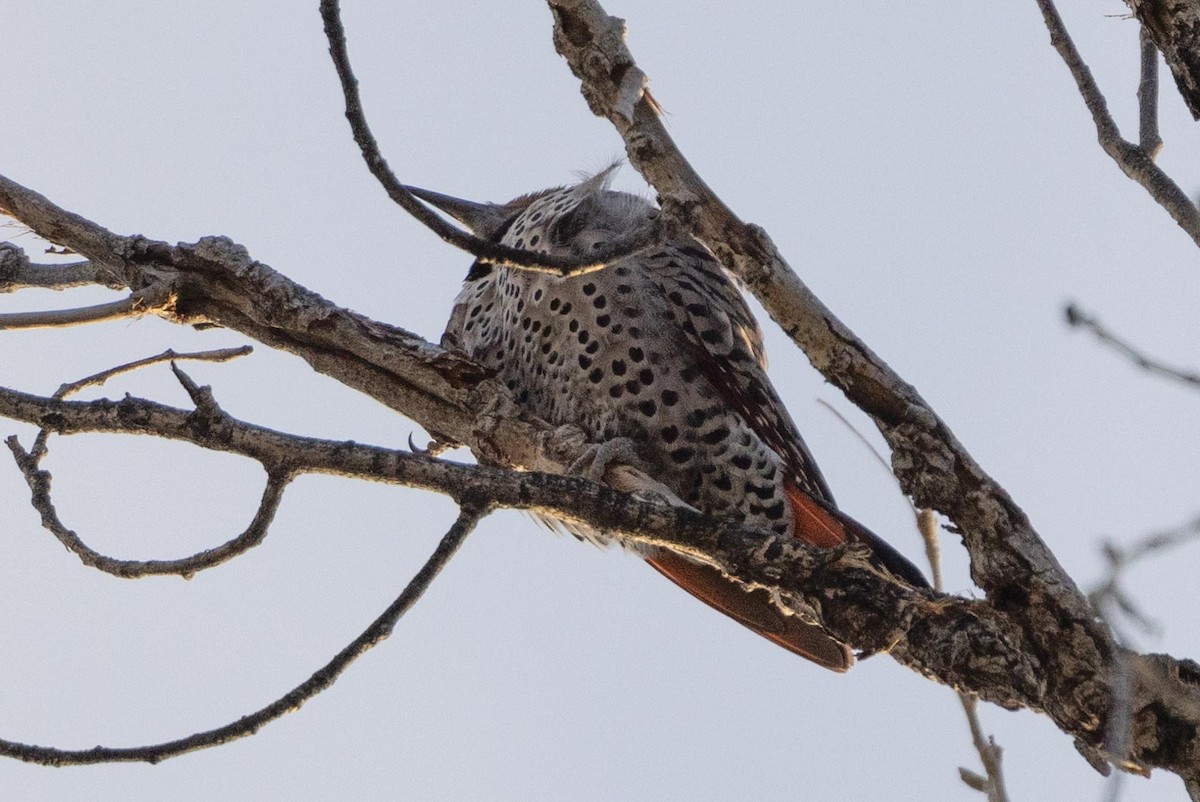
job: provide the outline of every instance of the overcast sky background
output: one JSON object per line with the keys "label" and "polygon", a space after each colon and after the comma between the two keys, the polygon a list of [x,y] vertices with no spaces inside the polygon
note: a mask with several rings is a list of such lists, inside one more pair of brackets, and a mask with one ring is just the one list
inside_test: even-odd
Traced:
{"label": "overcast sky background", "polygon": [[[1062,322],[1061,305],[1072,297],[1169,362],[1196,365],[1196,246],[1097,147],[1093,125],[1032,3],[612,2],[607,10],[629,19],[629,41],[684,153],[737,214],[766,228],[810,287],[934,405],[981,464],[1006,486],[1081,586],[1102,577],[1101,537],[1126,542],[1197,514],[1197,395],[1138,372]],[[522,514],[493,515],[393,635],[315,701],[252,738],[161,764],[56,769],[0,761],[0,788],[9,799],[245,798],[574,799],[982,799],[958,781],[956,766],[978,767],[955,696],[880,656],[839,677],[806,663],[705,608],[629,556],[550,536]],[[0,2],[5,58],[0,87],[0,172],[115,231],[177,241],[224,233],[278,270],[336,302],[437,339],[470,258],[443,245],[389,202],[352,145],[315,3]],[[299,683],[367,625],[401,589],[454,517],[449,501],[409,491],[316,477],[298,480],[261,548],[193,579],[118,580],[85,568],[41,528],[17,469],[0,463],[0,737],[69,748],[146,744],[217,726],[266,704]],[[550,13],[540,2],[346,3],[345,22],[369,117],[389,161],[403,181],[491,201],[570,181],[623,153],[612,126],[592,116],[550,40]],[[96,549],[127,558],[169,558],[222,542],[246,526],[263,487],[258,465],[170,443],[84,436],[52,441],[49,461],[60,513]],[[402,447],[414,424],[261,347],[235,364],[186,366],[235,417],[293,432]],[[772,374],[843,507],[916,559],[922,552],[902,497],[856,436],[817,403],[828,400],[878,443],[876,431],[768,324]],[[60,383],[158,351],[243,344],[232,331],[195,332],[150,318],[71,330],[0,334],[0,385],[50,394]],[[1046,718],[983,706],[983,725],[1002,745],[1013,800],[1100,799],[1102,782]],[[1063,3],[1062,12],[1128,136],[1135,136],[1137,29],[1118,0]],[[1163,631],[1137,640],[1142,648],[1198,658],[1196,546],[1131,571],[1127,583]],[[1200,182],[1199,136],[1164,71],[1162,163],[1194,197]],[[186,406],[166,366],[124,378],[90,397],[128,392]],[[2,311],[82,305],[112,297],[94,290],[4,296]],[[1127,800],[1183,799],[1177,777],[1127,780]],[[944,538],[948,589],[972,594],[958,538]],[[0,234],[39,254],[45,243],[7,227]],[[649,192],[629,167],[617,187]]]}

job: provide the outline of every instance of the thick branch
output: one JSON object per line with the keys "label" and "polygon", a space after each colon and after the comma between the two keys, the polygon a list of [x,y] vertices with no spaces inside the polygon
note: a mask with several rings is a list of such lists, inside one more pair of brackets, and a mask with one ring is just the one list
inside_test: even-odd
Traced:
{"label": "thick branch", "polygon": [[843,389],[855,404],[873,416],[893,450],[893,466],[898,469],[903,487],[921,507],[937,508],[966,530],[972,554],[974,579],[986,590],[1012,582],[1011,570],[986,561],[984,546],[1028,565],[1028,574],[1049,577],[1052,584],[1073,587],[1010,498],[980,469],[917,392],[899,377],[806,288],[762,230],[739,220],[699,177],[674,144],[645,95],[633,107],[632,119],[625,116],[621,104],[629,73],[639,72],[623,42],[623,21],[607,16],[596,3],[583,0],[550,0],[556,18],[555,43],[582,82],[582,91],[595,112],[609,119],[625,139],[630,160],[658,191],[661,205],[696,233],[746,284],[828,380]]}
{"label": "thick branch", "polygon": [[0,175],[0,207],[45,238],[67,246],[120,277],[131,287],[171,286],[175,303],[159,312],[170,321],[189,324],[210,323],[234,329],[265,344],[301,357],[317,370],[414,419],[442,441],[470,443],[480,454],[514,465],[546,468],[561,464],[549,459],[541,445],[549,429],[535,421],[523,420],[506,389],[487,378],[487,371],[459,354],[442,349],[401,328],[375,321],[333,304],[249,256],[245,249],[220,236],[174,246],[136,236],[122,237],[59,207],[40,195]]}

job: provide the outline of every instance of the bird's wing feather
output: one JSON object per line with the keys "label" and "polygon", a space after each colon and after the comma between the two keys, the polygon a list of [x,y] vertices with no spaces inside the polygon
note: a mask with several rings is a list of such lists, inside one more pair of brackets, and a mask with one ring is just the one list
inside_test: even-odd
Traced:
{"label": "bird's wing feather", "polygon": [[705,377],[726,403],[740,415],[766,445],[782,458],[796,485],[811,496],[832,504],[832,493],[794,423],[768,379],[761,333],[754,317],[734,282],[712,255],[695,241],[664,248],[654,270],[655,277],[668,301],[668,308],[690,345],[699,351],[701,358],[696,360],[705,372]]}

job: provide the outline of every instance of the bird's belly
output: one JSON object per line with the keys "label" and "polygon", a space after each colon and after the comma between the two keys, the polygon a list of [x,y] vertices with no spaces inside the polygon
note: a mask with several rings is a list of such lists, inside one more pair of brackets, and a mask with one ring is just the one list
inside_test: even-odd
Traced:
{"label": "bird's belly", "polygon": [[783,486],[786,479],[781,459],[765,445],[739,415],[725,405],[678,339],[646,337],[638,319],[613,316],[607,326],[572,326],[570,322],[544,318],[519,326],[520,336],[513,338],[504,358],[494,365],[521,405],[549,423],[579,425],[593,442],[600,443],[623,437],[632,441],[647,473],[692,506],[712,514],[731,515],[749,525],[790,533],[793,523]]}

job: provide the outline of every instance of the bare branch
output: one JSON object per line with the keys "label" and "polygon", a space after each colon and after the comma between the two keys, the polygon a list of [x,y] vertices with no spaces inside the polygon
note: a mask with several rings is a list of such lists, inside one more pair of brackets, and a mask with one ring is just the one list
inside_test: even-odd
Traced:
{"label": "bare branch", "polygon": [[[269,464],[286,465],[294,474],[321,473],[407,485],[447,494],[464,504],[481,497],[496,505],[540,512],[568,522],[586,522],[602,531],[618,532],[631,541],[680,551],[716,563],[749,586],[777,588],[789,605],[811,604],[817,596],[833,631],[869,652],[891,650],[901,661],[953,684],[982,683],[987,697],[1007,706],[1042,697],[1038,682],[1016,645],[1023,640],[1012,624],[980,602],[932,597],[884,575],[853,551],[818,549],[755,530],[731,527],[728,522],[656,499],[650,500],[612,490],[581,478],[458,464],[403,451],[289,435],[232,419],[221,411],[219,420],[195,421],[195,414],[129,396],[119,401],[71,402],[0,390],[0,414],[69,433],[87,431],[150,434],[251,457]],[[907,644],[906,627],[932,613],[940,623],[952,618],[954,625],[921,627],[919,637]],[[1006,662],[1002,670],[988,662],[1000,653]],[[959,640],[965,632],[972,632],[972,641]],[[766,559],[778,546],[779,558]]]}
{"label": "bare branch", "polygon": [[[138,399],[71,402],[0,390],[0,414],[67,433],[86,431],[151,434],[287,466],[294,473],[324,473],[412,486],[447,494],[464,504],[481,497],[496,505],[540,512],[568,522],[585,522],[601,531],[620,532],[627,541],[676,550],[715,564],[749,588],[770,588],[790,610],[814,605],[832,633],[867,652],[886,651],[923,674],[1006,707],[1026,706],[1049,714],[1060,727],[1085,743],[1098,739],[1094,729],[1108,718],[1106,705],[1112,697],[1102,652],[1092,652],[1089,670],[1095,679],[1087,696],[1061,693],[1051,659],[1039,656],[1018,616],[983,602],[917,591],[879,572],[854,550],[813,548],[777,535],[729,526],[727,522],[655,499],[642,498],[612,490],[581,478],[459,464],[402,451],[289,435],[222,416],[199,424],[191,413]],[[1194,721],[1190,730],[1160,706],[1146,705],[1138,711],[1139,733],[1175,732],[1174,749],[1156,753],[1156,760],[1175,766],[1199,749]],[[1172,688],[1186,697],[1196,695],[1181,667]],[[1067,646],[1082,633],[1055,629],[1055,635]]]}
{"label": "bare branch", "polygon": [[1121,612],[1130,617],[1144,630],[1154,629],[1154,624],[1129,601],[1129,597],[1120,587],[1124,572],[1132,565],[1144,559],[1200,539],[1200,517],[1181,526],[1144,536],[1131,545],[1123,547],[1110,540],[1105,541],[1103,549],[1109,568],[1106,579],[1094,588],[1090,593],[1098,610],[1112,612],[1111,607],[1116,606]]}
{"label": "bare branch", "polygon": [[[844,391],[852,402],[873,417],[893,451],[892,466],[905,490],[919,506],[939,510],[960,525],[971,549],[973,578],[986,590],[1011,583],[1002,552],[1031,567],[1029,578],[1035,587],[1047,582],[1059,589],[1075,588],[1007,494],[984,473],[914,388],[903,381],[803,285],[763,230],[740,221],[695,172],[669,136],[646,96],[635,104],[631,120],[619,108],[623,85],[612,78],[638,69],[624,43],[624,21],[608,16],[593,0],[549,0],[556,20],[555,44],[581,82],[584,95],[594,112],[608,118],[624,138],[631,162],[656,189],[664,212],[689,227],[746,285],[827,380]],[[1091,617],[1080,597],[1073,616]]]}
{"label": "bare branch", "polygon": [[1144,187],[1196,243],[1200,246],[1200,211],[1174,181],[1153,162],[1153,154],[1123,139],[1108,110],[1106,102],[1088,68],[1075,46],[1052,0],[1037,0],[1053,45],[1067,65],[1092,116],[1101,146],[1114,160],[1126,175]]}
{"label": "bare branch", "polygon": [[[259,544],[264,539],[292,476],[286,469],[266,465],[268,482],[255,517],[245,532],[224,544],[181,559],[144,561],[120,560],[99,553],[87,546],[77,534],[62,523],[51,500],[51,474],[39,468],[41,461],[47,455],[50,430],[44,427],[39,430],[32,449],[26,453],[15,436],[9,437],[6,442],[31,490],[33,507],[41,514],[43,525],[70,551],[78,556],[84,564],[123,578],[137,578],[150,575],[176,574],[189,578],[199,571],[223,563]],[[134,361],[60,386],[52,398],[62,399],[87,387],[101,385],[114,376],[168,360],[181,359],[222,362],[250,353],[250,346],[243,347],[182,354],[169,350],[159,355]]]}
{"label": "bare branch", "polygon": [[1158,51],[1147,29],[1142,26],[1139,33],[1140,55],[1140,80],[1137,95],[1139,103],[1139,147],[1151,160],[1155,159],[1161,150],[1163,145],[1158,126]]}
{"label": "bare branch", "polygon": [[1067,323],[1071,326],[1091,331],[1099,340],[1127,358],[1135,365],[1151,373],[1177,381],[1193,387],[1200,387],[1200,373],[1171,367],[1145,353],[1116,335],[1100,322],[1098,318],[1082,309],[1074,303],[1069,303],[1064,310]]}
{"label": "bare branch", "polygon": [[270,473],[258,508],[252,521],[243,533],[221,545],[183,558],[168,560],[122,560],[105,555],[88,547],[76,533],[63,524],[51,499],[52,474],[39,468],[40,456],[23,450],[16,436],[10,436],[6,442],[31,490],[33,507],[41,514],[42,524],[71,552],[77,555],[83,564],[120,578],[139,578],[155,575],[177,575],[188,578],[201,571],[224,563],[260,544],[266,536],[292,475],[280,469]]}
{"label": "bare branch", "polygon": [[143,291],[136,292],[124,299],[113,302],[74,309],[0,314],[0,330],[75,326],[160,313],[167,310],[173,299],[169,288],[156,284]]}
{"label": "bare branch", "polygon": [[565,276],[578,275],[592,272],[650,247],[659,240],[658,228],[634,232],[630,236],[608,244],[583,258],[563,258],[506,246],[476,237],[448,223],[418,200],[396,177],[383,157],[366,120],[358,90],[358,82],[349,63],[345,33],[337,0],[322,0],[320,7],[331,54],[342,86],[346,109],[345,113],[368,168],[381,184],[391,199],[446,242],[493,264]]}
{"label": "bare branch", "polygon": [[36,264],[31,262],[23,251],[10,243],[0,242],[0,294],[9,293],[26,288],[61,290],[82,286],[93,285],[103,286],[113,289],[124,289],[126,285],[115,278],[107,271],[87,261],[64,264]]}
{"label": "bare branch", "polygon": [[133,747],[96,747],[84,750],[62,750],[0,739],[0,755],[28,762],[55,766],[118,762],[141,762],[156,763],[169,758],[225,743],[255,734],[262,726],[298,709],[312,697],[330,687],[350,664],[390,635],[398,621],[419,599],[478,523],[491,510],[486,504],[474,502],[464,504],[456,521],[440,542],[431,556],[391,605],[360,635],[308,679],[273,703],[223,726],[164,743]]}
{"label": "bare branch", "polygon": [[[210,323],[237,330],[269,346],[300,356],[319,372],[324,373],[394,409],[400,410],[445,441],[470,442],[480,427],[468,409],[471,388],[487,376],[486,371],[460,355],[450,353],[405,330],[370,319],[334,305],[263,264],[252,260],[243,248],[223,238],[207,238],[194,245],[174,246],[140,237],[122,237],[57,206],[38,194],[0,175],[0,207],[46,239],[61,242],[137,286],[169,281],[177,292],[175,306],[163,312],[170,320],[187,324]],[[527,449],[523,455],[516,443],[533,441],[526,426],[497,418],[487,430],[528,464],[536,464],[537,454]],[[490,396],[504,396],[505,390],[489,385]]]}
{"label": "bare branch", "polygon": [[934,589],[940,592],[944,590],[941,561],[937,514],[931,509],[918,509],[909,498],[903,495],[903,489],[893,474],[885,458],[857,427],[852,424],[838,409],[822,399],[818,402],[834,415],[852,432],[869,451],[893,482],[913,515],[916,527],[922,538],[925,547],[927,561],[930,567]]}
{"label": "bare branch", "polygon": [[[1009,798],[1003,781],[1002,764],[1002,750],[991,736],[984,736],[978,717],[976,696],[959,692],[958,697],[968,723],[972,741],[986,772],[986,776],[979,778],[980,782],[971,785],[986,794],[989,802],[1008,802]],[[966,771],[960,768],[960,772]]]}
{"label": "bare branch", "polygon": [[162,313],[171,321],[188,324],[209,323],[236,330],[269,346],[301,357],[314,369],[415,420],[442,443],[468,443],[483,460],[540,470],[565,470],[580,454],[555,454],[557,430],[524,415],[505,386],[489,378],[489,372],[461,354],[443,349],[401,328],[377,321],[336,305],[249,256],[245,249],[223,237],[207,237],[194,244],[173,245],[136,236],[122,237],[59,207],[40,195],[0,175],[0,206],[46,239],[58,238],[77,252],[127,278],[133,287],[167,281],[176,290],[175,304]]}
{"label": "bare branch", "polygon": [[[307,441],[304,450],[281,434],[217,419],[217,427],[197,427],[194,414],[131,399],[83,404],[0,392],[3,414],[56,429],[158,433],[236,453],[262,454],[271,464],[436,488],[455,497],[481,486],[498,502],[629,533],[626,537],[706,557],[746,583],[779,588],[780,598],[816,600],[831,632],[866,650],[891,649],[899,661],[998,703],[1042,709],[1090,750],[1100,749],[1111,696],[1111,639],[1010,498],[981,471],[924,401],[819,303],[791,273],[761,230],[738,222],[687,166],[663,131],[632,58],[621,61],[620,27],[606,16],[588,17],[586,3],[556,3],[557,38],[596,104],[626,137],[630,156],[663,196],[664,219],[689,224],[750,286],[824,374],[878,421],[894,452],[893,466],[916,503],[945,512],[961,529],[971,552],[973,576],[998,604],[921,595],[880,575],[854,554],[814,554],[676,510],[597,489],[586,481],[466,466],[349,444]],[[315,368],[416,419],[442,441],[466,442],[483,458],[507,465],[567,464],[547,456],[550,428],[528,419],[478,366],[405,332],[339,308],[250,258],[243,249],[220,237],[180,246],[113,234],[0,177],[0,205],[47,238],[63,244],[140,288],[169,278],[179,293],[170,320],[224,325],[305,359]],[[1195,738],[1183,735],[1145,759],[1176,770],[1192,757]],[[1157,709],[1144,712],[1148,731],[1186,732],[1182,722],[1157,718]],[[756,547],[781,545],[778,559],[763,561]]]}
{"label": "bare branch", "polygon": [[[105,260],[96,256],[109,256],[120,243],[120,239],[102,227],[77,214],[69,212],[56,206],[43,196],[0,175],[0,212],[19,221],[47,241],[58,244],[66,244],[71,252],[81,254],[97,264],[97,268],[114,267],[111,259]],[[133,283],[122,280],[123,286],[134,287]],[[124,279],[120,273],[116,272],[115,279]],[[9,242],[8,249],[16,248]]]}

